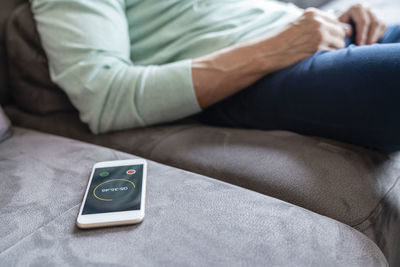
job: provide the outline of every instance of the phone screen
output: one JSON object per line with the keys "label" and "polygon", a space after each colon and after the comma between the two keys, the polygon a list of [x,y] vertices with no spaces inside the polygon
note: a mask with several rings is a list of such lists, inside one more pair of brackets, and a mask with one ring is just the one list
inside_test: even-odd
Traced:
{"label": "phone screen", "polygon": [[136,210],[140,210],[141,206],[142,185],[143,179],[143,165],[133,165],[97,168],[96,168],[93,175],[82,213],[83,215],[88,214],[127,211]]}

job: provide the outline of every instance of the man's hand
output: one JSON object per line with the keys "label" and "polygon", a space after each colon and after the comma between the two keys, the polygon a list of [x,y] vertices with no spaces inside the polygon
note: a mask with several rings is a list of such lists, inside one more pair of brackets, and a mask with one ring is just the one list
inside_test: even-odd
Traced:
{"label": "man's hand", "polygon": [[373,10],[367,5],[363,4],[357,4],[352,6],[346,11],[338,17],[339,21],[346,23],[354,22],[356,27],[356,44],[359,45],[371,44],[375,43],[381,39],[385,32],[387,27],[385,23],[377,17]]}
{"label": "man's hand", "polygon": [[295,21],[289,24],[287,31],[282,34],[288,38],[286,41],[281,43],[281,47],[284,47],[285,42],[290,50],[296,49],[299,53],[309,52],[309,56],[310,56],[319,50],[334,50],[344,48],[345,46],[344,38],[350,35],[351,31],[351,26],[340,22],[335,16],[315,8],[307,8],[302,16]]}
{"label": "man's hand", "polygon": [[299,18],[273,34],[268,34],[257,39],[235,45],[192,60],[192,76],[194,87],[198,101],[201,107],[205,108],[243,89],[268,74],[294,64],[320,50],[337,50],[345,47],[344,37],[351,35],[351,28],[348,24],[339,22],[338,18],[330,14],[314,8],[309,8]]}

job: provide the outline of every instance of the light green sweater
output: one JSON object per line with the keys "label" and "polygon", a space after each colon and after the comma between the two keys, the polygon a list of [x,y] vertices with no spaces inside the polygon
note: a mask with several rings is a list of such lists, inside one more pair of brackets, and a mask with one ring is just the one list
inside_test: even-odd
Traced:
{"label": "light green sweater", "polygon": [[201,110],[196,99],[191,76],[191,59],[260,35],[287,24],[301,15],[302,11],[290,4],[267,0],[31,0],[34,15],[44,48],[49,60],[51,78],[67,93],[75,107],[79,110],[81,121],[88,123],[93,133],[102,133],[110,131],[144,126],[176,120],[196,113]]}

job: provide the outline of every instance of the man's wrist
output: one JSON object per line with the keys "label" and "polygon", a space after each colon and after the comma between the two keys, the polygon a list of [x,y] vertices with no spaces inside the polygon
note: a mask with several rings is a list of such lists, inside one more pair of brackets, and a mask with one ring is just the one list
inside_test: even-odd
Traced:
{"label": "man's wrist", "polygon": [[275,71],[280,68],[282,62],[284,62],[286,57],[285,50],[289,39],[286,35],[290,34],[287,32],[282,32],[278,34],[267,39],[261,41],[255,44],[256,47],[254,49],[257,53],[255,59],[258,63],[257,66],[257,70],[265,75]]}

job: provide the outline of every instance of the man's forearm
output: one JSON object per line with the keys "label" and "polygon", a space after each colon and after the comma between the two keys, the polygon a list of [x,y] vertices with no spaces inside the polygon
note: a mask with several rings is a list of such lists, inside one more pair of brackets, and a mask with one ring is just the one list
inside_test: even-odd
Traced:
{"label": "man's forearm", "polygon": [[316,9],[307,9],[300,18],[286,26],[277,33],[262,37],[260,39],[226,48],[209,55],[192,60],[192,77],[195,91],[198,102],[203,109],[247,87],[265,75],[289,66],[311,55],[320,50],[332,50],[339,49],[344,47],[344,37],[349,33],[338,20],[328,14]]}
{"label": "man's forearm", "polygon": [[257,41],[234,46],[224,49],[203,57],[192,60],[192,77],[195,90],[198,101],[201,107],[205,108],[233,94],[250,85],[268,73],[276,63],[278,57],[273,53],[266,53],[266,50],[274,51],[272,47],[274,42],[272,41]]}

